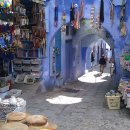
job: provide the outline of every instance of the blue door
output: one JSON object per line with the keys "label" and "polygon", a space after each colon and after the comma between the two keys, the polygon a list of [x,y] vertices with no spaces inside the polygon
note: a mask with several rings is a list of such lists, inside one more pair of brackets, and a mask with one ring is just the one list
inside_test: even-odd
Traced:
{"label": "blue door", "polygon": [[66,42],[65,51],[65,55],[66,59],[65,57],[66,63],[66,80],[69,81],[73,78],[71,76],[73,75],[71,75],[73,70],[73,61],[74,51],[72,43],[72,40],[67,40]]}

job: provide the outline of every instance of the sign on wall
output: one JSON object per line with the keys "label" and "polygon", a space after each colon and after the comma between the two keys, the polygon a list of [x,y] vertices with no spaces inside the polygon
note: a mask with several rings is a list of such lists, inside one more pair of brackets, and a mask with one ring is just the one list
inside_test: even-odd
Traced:
{"label": "sign on wall", "polygon": [[[113,4],[116,6],[118,6],[122,5],[122,2],[123,0],[113,0]],[[126,4],[127,0],[124,0],[124,1]],[[110,1],[111,1],[112,0],[110,0]]]}

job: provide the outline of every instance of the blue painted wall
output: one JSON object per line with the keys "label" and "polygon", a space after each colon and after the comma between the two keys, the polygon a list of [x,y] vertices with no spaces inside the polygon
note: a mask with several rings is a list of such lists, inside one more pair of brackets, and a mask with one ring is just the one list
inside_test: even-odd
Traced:
{"label": "blue painted wall", "polygon": [[[104,4],[105,12],[104,10],[105,17],[104,24],[103,22],[103,27],[109,31],[112,36],[114,40],[114,48],[116,64],[117,72],[120,73],[120,68],[119,59],[121,52],[121,51],[125,44],[126,43],[130,42],[130,4],[130,0],[127,0],[126,9],[126,17],[125,17],[127,29],[127,36],[125,37],[120,37],[120,31],[119,27],[120,21],[120,15],[121,7],[119,6],[115,7],[114,12],[115,14],[114,23],[113,27],[111,24],[110,17],[110,5],[109,0],[104,0]],[[44,80],[48,82],[50,78],[50,59],[51,51],[50,51],[53,44],[53,40],[57,31],[61,26],[61,15],[64,7],[67,13],[67,22],[69,22],[69,11],[71,3],[71,1],[69,0],[63,0],[65,1],[65,5],[63,5],[63,1],[61,0],[59,0],[59,16],[58,27],[54,27],[54,0],[50,0],[47,5],[49,17],[49,31],[47,34],[47,51],[46,56],[47,56],[44,62],[45,63],[44,72]],[[100,0],[84,0],[86,1],[85,10],[85,18],[89,19],[90,17],[90,13],[91,5],[94,4],[95,6],[95,17],[98,15],[100,6]],[[81,68],[80,64],[77,68],[75,63],[73,66],[75,69],[76,67],[76,71],[75,75],[81,73]],[[72,1],[76,3],[79,5],[80,1],[81,0],[74,0]],[[79,54],[75,55],[80,59],[82,58],[81,55],[77,55]],[[65,56],[61,57],[63,58],[62,61],[64,60]],[[77,46],[73,46],[76,48],[77,48]],[[61,73],[64,73],[64,71],[62,70],[63,72]]]}

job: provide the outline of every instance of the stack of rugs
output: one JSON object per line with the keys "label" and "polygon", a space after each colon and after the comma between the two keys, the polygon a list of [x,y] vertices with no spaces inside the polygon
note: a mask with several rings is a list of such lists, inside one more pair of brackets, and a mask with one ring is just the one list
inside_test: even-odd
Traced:
{"label": "stack of rugs", "polygon": [[48,121],[48,118],[42,115],[31,115],[27,113],[19,112],[13,112],[11,113],[10,113],[7,115],[5,123],[4,123],[0,126],[0,130],[57,130],[57,125]]}

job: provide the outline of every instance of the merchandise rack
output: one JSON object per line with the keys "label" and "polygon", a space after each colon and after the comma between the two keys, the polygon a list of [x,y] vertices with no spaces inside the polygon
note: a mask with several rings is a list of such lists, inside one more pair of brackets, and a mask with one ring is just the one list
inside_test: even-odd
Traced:
{"label": "merchandise rack", "polygon": [[[17,38],[21,46],[17,46],[16,52],[16,56],[14,61],[13,64],[14,75],[23,74],[30,74],[35,76],[35,78],[41,78],[43,73],[43,58],[45,58],[46,43],[46,39],[45,20],[45,9],[43,5],[34,1],[29,1],[31,7],[24,5],[24,3],[17,3],[15,6],[15,25],[17,28],[16,27]],[[17,41],[16,45],[18,43]]]}

